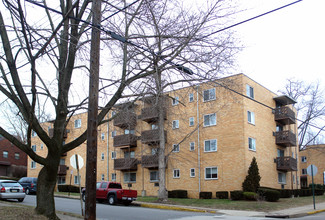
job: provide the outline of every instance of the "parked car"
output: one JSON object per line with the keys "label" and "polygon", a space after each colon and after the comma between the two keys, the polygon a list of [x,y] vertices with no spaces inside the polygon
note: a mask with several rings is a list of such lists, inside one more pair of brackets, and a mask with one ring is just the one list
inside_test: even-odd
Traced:
{"label": "parked car", "polygon": [[16,181],[12,180],[8,180],[0,179],[0,199],[16,199],[20,202],[24,202],[23,201],[25,197],[25,192],[23,187]]}
{"label": "parked car", "polygon": [[[97,182],[96,189],[96,199],[98,202],[102,202],[106,201],[111,205],[113,205],[119,202],[124,203],[122,204],[128,205],[133,201],[137,199],[137,192],[136,190],[132,190],[122,189],[122,187],[120,183],[102,181],[104,182]],[[84,188],[82,191],[82,197],[85,202],[85,198],[86,192]]]}
{"label": "parked car", "polygon": [[24,187],[26,195],[27,194],[36,193],[37,191],[37,178],[33,177],[22,177],[18,182]]}

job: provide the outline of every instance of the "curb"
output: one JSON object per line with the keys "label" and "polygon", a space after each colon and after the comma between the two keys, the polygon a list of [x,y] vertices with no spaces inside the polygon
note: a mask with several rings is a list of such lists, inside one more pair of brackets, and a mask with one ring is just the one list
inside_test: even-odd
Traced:
{"label": "curb", "polygon": [[307,212],[308,215],[317,214],[318,213],[325,212],[325,209],[320,209],[322,210],[311,211],[313,212]]}
{"label": "curb", "polygon": [[204,209],[187,208],[183,207],[171,206],[161,205],[151,204],[145,203],[147,204],[141,203],[143,204],[138,204],[142,207],[150,208],[163,209],[171,210],[184,211],[193,212],[210,213],[216,213],[216,211],[202,210]]}

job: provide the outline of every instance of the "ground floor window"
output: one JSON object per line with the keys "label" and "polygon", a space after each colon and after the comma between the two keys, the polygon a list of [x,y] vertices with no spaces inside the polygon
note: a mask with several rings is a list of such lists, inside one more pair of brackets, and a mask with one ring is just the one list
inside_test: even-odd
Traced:
{"label": "ground floor window", "polygon": [[190,177],[195,177],[195,168],[191,168],[190,171]]}
{"label": "ground floor window", "polygon": [[280,173],[279,171],[278,176],[278,182],[282,184],[285,184],[286,182],[286,174],[284,173]]}
{"label": "ground floor window", "polygon": [[113,182],[116,181],[116,173],[112,173],[111,175],[111,179]]}
{"label": "ground floor window", "polygon": [[158,182],[159,180],[159,171],[150,171],[150,182]]}
{"label": "ground floor window", "polygon": [[66,178],[64,177],[58,177],[58,184],[66,184]]}
{"label": "ground floor window", "polygon": [[209,167],[205,168],[205,179],[218,179],[218,168],[216,167]]}
{"label": "ground floor window", "polygon": [[173,178],[180,178],[180,170],[178,169],[174,169],[173,172]]}
{"label": "ground floor window", "polygon": [[78,176],[74,176],[74,184],[77,185],[79,184],[79,180]]}
{"label": "ground floor window", "polygon": [[136,182],[136,173],[133,173],[128,172],[124,173],[124,182],[127,183],[132,183]]}

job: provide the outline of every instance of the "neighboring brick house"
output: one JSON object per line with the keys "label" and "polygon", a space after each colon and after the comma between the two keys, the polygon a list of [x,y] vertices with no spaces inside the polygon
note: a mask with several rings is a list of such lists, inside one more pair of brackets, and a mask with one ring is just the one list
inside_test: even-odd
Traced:
{"label": "neighboring brick house", "polygon": [[[253,157],[256,157],[261,177],[260,185],[267,187],[293,189],[300,188],[298,170],[300,169],[297,160],[299,153],[297,146],[295,111],[292,105],[295,101],[286,96],[278,96],[243,74],[239,74],[230,77],[226,77],[214,82],[204,83],[191,87],[186,87],[170,92],[166,92],[165,118],[167,167],[166,172],[166,182],[167,190],[183,189],[188,191],[189,197],[198,198],[200,191],[211,191],[215,197],[215,191],[229,191],[242,189],[242,185]],[[158,191],[158,161],[156,152],[159,145],[159,138],[157,134],[157,109],[152,98],[144,98],[132,104],[117,105],[115,109],[109,113],[107,117],[117,114],[113,120],[98,127],[98,141],[97,180],[111,180],[121,182],[124,187],[138,190],[139,194],[156,196]],[[79,154],[86,162],[86,142],[63,156],[58,179],[59,184],[77,183],[77,173],[70,165],[70,157],[75,154]],[[87,113],[73,115],[67,127],[66,143],[72,141],[87,128]],[[38,138],[34,137],[32,141],[38,154],[46,155],[47,149]],[[28,167],[28,176],[37,176],[40,166],[34,163],[33,168]],[[80,171],[82,186],[85,182],[85,166]],[[50,128],[51,123],[44,123],[44,129]]]}
{"label": "neighboring brick house", "polygon": [[27,172],[27,155],[17,147],[15,146],[6,139],[4,137],[0,136],[0,176],[17,177],[17,178],[21,177],[26,176]]}
{"label": "neighboring brick house", "polygon": [[317,172],[315,176],[314,174],[314,183],[317,184],[325,185],[325,144],[321,144],[317,145],[311,145],[307,146],[304,150],[300,151],[300,161],[301,167],[300,165],[301,185],[303,187],[308,187],[312,182],[312,178],[311,176],[307,174],[307,169],[311,164],[316,166],[317,168]]}

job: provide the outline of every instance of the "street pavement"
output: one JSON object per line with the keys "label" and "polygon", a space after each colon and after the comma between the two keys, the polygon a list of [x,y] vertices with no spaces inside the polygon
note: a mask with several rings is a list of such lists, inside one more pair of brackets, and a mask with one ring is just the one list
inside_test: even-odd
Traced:
{"label": "street pavement", "polygon": [[[219,214],[217,215],[240,217],[257,217],[264,218],[262,217],[271,218],[294,218],[306,216],[311,215],[322,212],[325,212],[325,202],[321,203],[316,203],[316,209],[314,209],[313,205],[309,205],[292,208],[282,210],[278,210],[273,212],[265,212],[251,211],[235,210],[213,209],[197,207],[184,206],[163,204],[155,203],[151,203],[135,201],[134,204],[142,207],[159,209],[176,210],[180,211],[201,212],[205,212]],[[60,219],[65,220],[79,220],[83,217],[78,217],[72,214],[68,213],[64,213],[58,212],[57,214]],[[8,203],[0,202],[0,207],[8,205],[13,206],[19,206],[19,203]],[[79,198],[71,196],[68,198],[77,199]],[[207,219],[216,219],[212,217],[207,217]]]}

